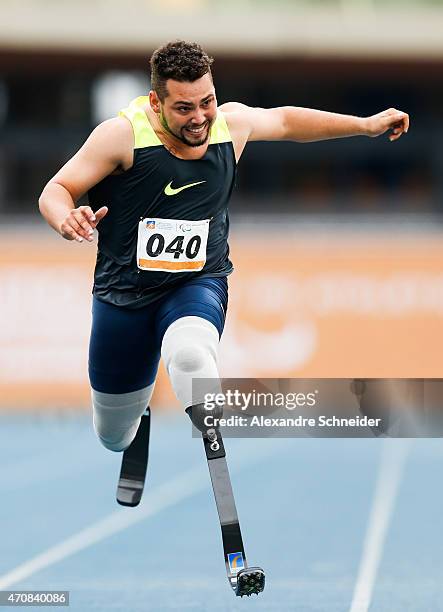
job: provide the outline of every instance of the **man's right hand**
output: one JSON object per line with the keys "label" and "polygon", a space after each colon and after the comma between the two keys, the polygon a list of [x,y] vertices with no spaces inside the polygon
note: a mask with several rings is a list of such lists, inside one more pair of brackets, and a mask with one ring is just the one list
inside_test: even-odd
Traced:
{"label": "man's right hand", "polygon": [[94,213],[90,206],[81,206],[71,210],[60,226],[60,233],[66,240],[74,240],[81,242],[85,239],[92,243],[94,230],[103,217],[107,214],[108,209],[105,205]]}

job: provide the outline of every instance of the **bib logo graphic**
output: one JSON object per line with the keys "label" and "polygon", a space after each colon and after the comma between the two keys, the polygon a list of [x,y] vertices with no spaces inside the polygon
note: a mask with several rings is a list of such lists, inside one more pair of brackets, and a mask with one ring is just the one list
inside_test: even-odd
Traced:
{"label": "bib logo graphic", "polygon": [[146,228],[150,230],[156,229],[155,228],[155,220],[148,220],[146,223]]}
{"label": "bib logo graphic", "polygon": [[172,181],[165,187],[164,191],[165,195],[170,196],[176,195],[182,191],[189,188],[193,187],[206,182],[207,181],[200,181],[191,183],[180,187],[174,188],[172,186]]}
{"label": "bib logo graphic", "polygon": [[227,554],[229,567],[232,574],[235,574],[245,567],[244,562],[243,555],[240,551],[236,553],[231,553]]}

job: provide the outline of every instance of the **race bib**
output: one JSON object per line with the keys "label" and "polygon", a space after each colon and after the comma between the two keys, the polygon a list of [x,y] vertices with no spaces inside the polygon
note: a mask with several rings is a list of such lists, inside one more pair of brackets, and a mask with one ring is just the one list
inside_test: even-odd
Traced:
{"label": "race bib", "polygon": [[193,221],[155,218],[146,218],[139,221],[137,251],[137,265],[139,269],[149,271],[184,272],[193,272],[202,270],[206,262],[206,251],[210,220]]}

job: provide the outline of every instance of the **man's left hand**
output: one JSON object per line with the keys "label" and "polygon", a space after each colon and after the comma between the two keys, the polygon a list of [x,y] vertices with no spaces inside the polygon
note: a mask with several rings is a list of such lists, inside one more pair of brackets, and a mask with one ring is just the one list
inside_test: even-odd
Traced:
{"label": "man's left hand", "polygon": [[389,139],[391,142],[398,139],[403,133],[407,133],[409,126],[409,115],[394,108],[391,108],[365,119],[367,136],[374,137],[379,136],[390,130]]}

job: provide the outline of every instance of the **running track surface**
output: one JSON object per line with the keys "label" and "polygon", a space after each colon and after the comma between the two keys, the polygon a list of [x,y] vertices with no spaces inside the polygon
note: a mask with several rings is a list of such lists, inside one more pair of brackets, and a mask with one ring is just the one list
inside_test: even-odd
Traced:
{"label": "running track surface", "polygon": [[143,502],[137,509],[121,508],[114,500],[121,455],[103,449],[94,436],[89,415],[48,416],[38,415],[0,415],[0,464],[1,518],[0,590],[70,590],[70,608],[55,607],[60,610],[142,612],[178,611],[354,612],[443,611],[443,548],[441,544],[443,521],[443,490],[440,484],[443,465],[443,444],[437,439],[414,440],[332,439],[226,440],[229,465],[249,564],[265,568],[267,583],[263,595],[236,599],[226,579],[218,520],[201,440],[192,438],[187,417],[177,414],[166,416],[153,413],[149,470]]}

